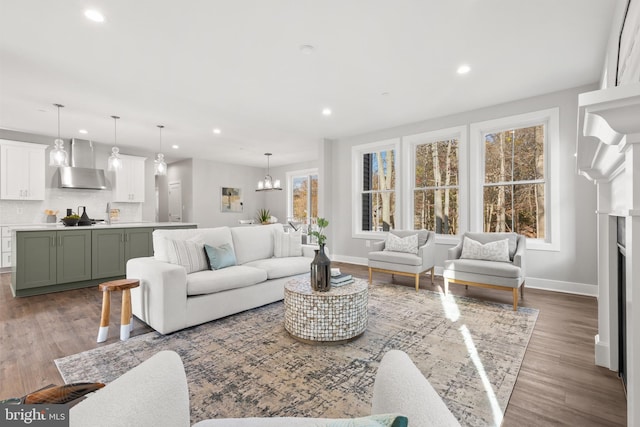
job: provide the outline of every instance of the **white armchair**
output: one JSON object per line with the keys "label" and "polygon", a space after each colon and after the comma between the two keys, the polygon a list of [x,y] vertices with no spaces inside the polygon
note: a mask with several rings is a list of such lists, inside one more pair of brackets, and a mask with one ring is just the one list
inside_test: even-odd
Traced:
{"label": "white armchair", "polygon": [[[469,285],[512,292],[513,296],[513,310],[517,312],[518,298],[518,288],[523,298],[524,294],[526,240],[524,236],[513,233],[476,233],[466,232],[458,245],[448,250],[448,258],[444,263],[444,291],[447,295],[449,283]],[[463,250],[463,244],[466,237],[485,245],[485,244],[507,239],[509,248],[508,261],[493,261],[481,259],[461,258]]]}
{"label": "white armchair", "polygon": [[435,232],[424,230],[392,230],[389,232],[401,238],[413,235],[418,234],[418,249],[417,254],[385,250],[385,241],[374,242],[372,246],[372,251],[368,253],[369,283],[372,283],[372,271],[381,272],[401,275],[415,278],[415,287],[417,292],[419,289],[419,279],[421,274],[431,270],[431,282],[433,285],[434,277],[434,262],[435,240]]}

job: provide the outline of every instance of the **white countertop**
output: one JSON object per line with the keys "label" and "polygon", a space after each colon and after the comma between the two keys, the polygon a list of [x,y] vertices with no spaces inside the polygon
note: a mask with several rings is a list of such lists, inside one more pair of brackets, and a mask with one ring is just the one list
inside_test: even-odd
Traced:
{"label": "white countertop", "polygon": [[197,223],[155,222],[115,222],[110,225],[105,223],[101,223],[87,226],[66,226],[61,223],[44,223],[40,224],[8,226],[11,231],[34,231],[57,230],[72,230],[93,229],[116,228],[135,228],[142,227],[157,228],[179,226],[197,226]]}

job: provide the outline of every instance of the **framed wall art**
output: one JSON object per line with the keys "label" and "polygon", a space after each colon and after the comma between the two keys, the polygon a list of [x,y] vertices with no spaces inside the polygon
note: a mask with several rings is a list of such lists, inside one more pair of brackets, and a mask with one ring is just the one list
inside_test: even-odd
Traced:
{"label": "framed wall art", "polygon": [[233,213],[239,213],[243,212],[243,205],[241,189],[240,188],[226,187],[221,187],[221,192],[220,196],[221,200],[221,212],[226,213],[226,212]]}

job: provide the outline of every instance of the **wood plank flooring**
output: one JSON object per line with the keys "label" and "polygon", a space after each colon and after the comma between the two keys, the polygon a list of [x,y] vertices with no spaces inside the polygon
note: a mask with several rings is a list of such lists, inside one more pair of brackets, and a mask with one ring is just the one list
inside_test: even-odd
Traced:
{"label": "wood plank flooring", "polygon": [[[615,373],[594,365],[594,336],[597,332],[597,304],[595,298],[530,289],[526,289],[522,305],[539,309],[540,313],[505,415],[503,426],[534,426],[555,425],[578,426],[626,426],[626,402],[622,386]],[[21,395],[49,384],[63,384],[53,360],[58,358],[119,341],[120,300],[118,294],[112,295],[110,335],[105,343],[96,343],[101,307],[101,294],[96,287],[23,298],[12,298],[10,290],[10,274],[0,274],[0,400]],[[451,285],[451,292],[476,298],[511,304],[511,293],[456,285]],[[359,277],[368,278],[367,267],[333,262],[332,266]],[[426,275],[420,282],[421,289],[442,290],[442,279],[437,276],[435,286]],[[134,319],[133,336],[150,332],[151,328]],[[392,281],[399,285],[414,287],[413,278],[395,276]],[[390,274],[374,273],[374,280],[392,282]]]}

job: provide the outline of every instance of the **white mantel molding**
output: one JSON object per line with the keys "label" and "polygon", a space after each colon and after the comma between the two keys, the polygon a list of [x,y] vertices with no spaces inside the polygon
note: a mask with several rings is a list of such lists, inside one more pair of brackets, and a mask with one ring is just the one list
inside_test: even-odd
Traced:
{"label": "white mantel molding", "polygon": [[618,174],[624,163],[624,152],[629,144],[635,144],[640,143],[640,83],[579,94],[579,115],[576,160],[578,173],[593,181],[609,180]]}

